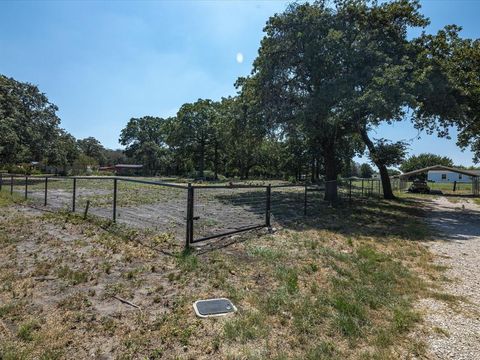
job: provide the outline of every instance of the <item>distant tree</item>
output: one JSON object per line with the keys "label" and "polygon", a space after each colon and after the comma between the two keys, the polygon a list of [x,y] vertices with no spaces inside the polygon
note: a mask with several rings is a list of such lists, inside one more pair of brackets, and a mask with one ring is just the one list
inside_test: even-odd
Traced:
{"label": "distant tree", "polygon": [[67,174],[67,167],[73,165],[78,158],[80,154],[80,150],[77,144],[76,140],[73,136],[62,129],[60,129],[56,137],[49,147],[44,159],[44,165],[51,165],[60,167],[62,169],[62,173]]}
{"label": "distant tree", "polygon": [[82,153],[80,153],[73,163],[73,173],[76,174],[81,174],[86,173],[89,168],[98,166],[99,165],[97,160]]}
{"label": "distant tree", "polygon": [[399,170],[391,168],[389,168],[388,171],[389,176],[394,176],[399,175],[402,173]]}
{"label": "distant tree", "polygon": [[170,135],[171,123],[175,120],[172,118],[164,118],[149,116],[138,118],[131,118],[124,129],[122,129],[119,140],[122,145],[126,146],[125,152],[128,157],[132,158],[134,162],[139,162],[144,165],[145,171],[150,174],[156,174],[162,167],[167,168],[170,164],[164,163],[168,157],[167,139]]}
{"label": "distant tree", "polygon": [[83,154],[88,157],[96,160],[97,164],[101,165],[105,165],[105,150],[106,150],[100,142],[100,141],[93,137],[89,137],[77,140],[78,147]]}
{"label": "distant tree", "polygon": [[173,144],[186,150],[194,155],[198,178],[204,178],[204,173],[206,166],[207,154],[217,142],[218,138],[218,134],[216,126],[219,114],[217,104],[210,100],[199,99],[194,103],[183,104],[177,114],[172,136],[173,140]]}
{"label": "distant tree", "polygon": [[251,89],[245,84],[246,80],[237,82],[237,86],[240,90],[240,94],[236,97],[226,98],[221,101],[220,114],[223,120],[223,146],[226,151],[227,158],[225,160],[227,173],[233,174],[237,174],[243,179],[248,179],[252,168],[260,164],[264,148],[262,147],[266,133],[257,110],[255,99],[252,94]]}
{"label": "distant tree", "polygon": [[119,149],[114,150],[112,149],[105,149],[104,153],[105,159],[105,164],[109,165],[113,165],[118,164],[125,163],[129,162],[123,150]]}
{"label": "distant tree", "polygon": [[351,177],[360,177],[360,169],[361,165],[358,163],[352,160],[350,160],[348,164],[345,164],[344,168],[342,171],[341,176],[346,178]]}
{"label": "distant tree", "polygon": [[360,177],[365,178],[370,178],[372,177],[374,173],[374,168],[373,170],[372,166],[367,163],[363,163],[360,167]]}
{"label": "distant tree", "polygon": [[424,168],[437,165],[441,165],[451,167],[453,166],[453,162],[450,158],[429,153],[424,153],[412,156],[406,160],[401,164],[400,169],[404,173]]}

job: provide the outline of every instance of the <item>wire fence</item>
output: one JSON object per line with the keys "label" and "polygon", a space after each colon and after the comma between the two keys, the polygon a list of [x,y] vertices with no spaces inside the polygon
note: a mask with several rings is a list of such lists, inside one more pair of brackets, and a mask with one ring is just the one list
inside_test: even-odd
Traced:
{"label": "wire fence", "polygon": [[243,186],[239,187],[225,186],[192,186],[193,196],[192,202],[193,210],[192,214],[194,225],[192,229],[192,242],[198,242],[243,231],[266,226],[267,219],[268,195],[268,189],[264,186]]}
{"label": "wire fence", "polygon": [[[325,183],[314,185],[305,184],[271,185],[209,185],[175,184],[136,178],[87,176],[64,177],[48,176],[24,176],[0,174],[0,190],[9,191],[12,195],[23,198],[31,205],[48,209],[68,211],[90,216],[95,216],[123,224],[131,227],[171,233],[178,239],[184,239],[186,247],[196,243],[258,228],[269,228],[300,220],[307,216],[321,215],[323,200],[325,196]],[[337,180],[339,200],[350,201],[355,198],[366,197],[380,197],[382,190],[380,181],[375,179],[352,179]]]}
{"label": "wire fence", "polygon": [[[427,181],[426,184],[429,188],[429,192],[435,194],[439,194],[465,196],[471,196],[478,197],[480,194],[480,177],[473,177],[471,181],[445,182],[437,182]],[[408,191],[411,186],[416,182],[410,181],[405,178],[391,178],[392,189],[396,191],[403,192]]]}

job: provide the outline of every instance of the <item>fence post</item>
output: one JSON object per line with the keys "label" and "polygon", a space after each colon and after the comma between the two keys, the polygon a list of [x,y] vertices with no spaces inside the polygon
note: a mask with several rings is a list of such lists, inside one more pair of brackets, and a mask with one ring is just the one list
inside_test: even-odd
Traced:
{"label": "fence post", "polygon": [[0,173],[0,192],[2,190],[3,180],[3,175],[4,174]]}
{"label": "fence post", "polygon": [[193,240],[193,207],[194,195],[193,188],[191,184],[192,183],[188,183],[187,198],[187,211],[186,232],[186,238],[185,247],[187,250],[190,246],[190,244]]}
{"label": "fence post", "polygon": [[307,216],[307,208],[308,202],[307,193],[308,187],[306,183],[305,185],[304,192],[305,190],[304,197],[304,216]]}
{"label": "fence post", "polygon": [[10,194],[13,195],[13,178],[14,178],[12,174],[11,178],[10,189]]}
{"label": "fence post", "polygon": [[76,198],[76,178],[73,178],[73,194],[72,199],[73,197],[72,202],[72,212],[75,212]]}
{"label": "fence post", "polygon": [[28,195],[28,175],[26,175],[25,178],[25,199],[27,199]]}
{"label": "fence post", "polygon": [[117,196],[117,178],[114,178],[114,182],[113,199],[113,221],[114,223],[116,222],[116,218]]}
{"label": "fence post", "polygon": [[362,192],[361,193],[363,198],[364,194],[364,180],[362,177]]}
{"label": "fence post", "polygon": [[349,182],[349,200],[351,203],[352,199],[352,179],[350,179]]}
{"label": "fence post", "polygon": [[45,177],[45,181],[44,198],[44,206],[47,206],[47,201],[48,185],[48,176]]}
{"label": "fence post", "polygon": [[269,184],[266,189],[266,196],[267,194],[266,203],[266,227],[270,229],[271,227],[271,184]]}

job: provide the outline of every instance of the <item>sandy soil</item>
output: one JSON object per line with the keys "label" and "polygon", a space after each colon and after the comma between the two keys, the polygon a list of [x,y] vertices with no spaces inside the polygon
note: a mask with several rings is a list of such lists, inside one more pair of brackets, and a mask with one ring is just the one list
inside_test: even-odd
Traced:
{"label": "sandy soil", "polygon": [[[221,234],[265,223],[266,194],[264,190],[208,190],[204,191],[197,189],[194,208],[194,239]],[[186,221],[186,196],[172,194],[161,201],[133,206],[117,206],[117,222],[131,227],[155,231],[172,233],[179,241],[183,241],[185,237]],[[271,203],[272,223],[275,227],[280,227],[288,222],[303,218],[304,202],[303,188],[293,190],[275,189],[272,193]],[[72,191],[61,189],[49,189],[47,209],[71,211],[72,207]],[[77,187],[76,213],[84,213],[86,199],[108,195],[111,191],[103,189],[88,189]],[[112,201],[107,198],[107,205],[98,206],[94,203],[90,205],[89,214],[112,220],[113,206],[108,202]],[[32,204],[41,209],[44,201],[44,191],[29,190],[28,198]],[[312,204],[317,201],[318,194],[310,200]],[[314,206],[310,206],[309,210],[314,216],[315,212]],[[21,195],[23,190],[19,188],[14,191]]]}
{"label": "sandy soil", "polygon": [[458,308],[434,299],[425,299],[421,301],[420,306],[426,313],[426,328],[432,330],[427,337],[427,342],[431,359],[480,359],[480,230],[480,207],[476,205],[469,199],[464,199],[452,201],[445,197],[441,197],[434,200],[429,204],[428,219],[431,225],[438,233],[435,238],[439,240],[429,242],[427,245],[433,253],[437,255],[437,264],[448,267],[445,274],[451,281],[446,282],[443,291],[463,298]]}

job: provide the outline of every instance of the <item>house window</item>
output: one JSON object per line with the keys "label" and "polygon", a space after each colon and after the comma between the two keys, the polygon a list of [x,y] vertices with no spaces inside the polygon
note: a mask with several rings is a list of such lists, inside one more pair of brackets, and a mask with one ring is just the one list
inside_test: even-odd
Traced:
{"label": "house window", "polygon": [[447,174],[442,174],[441,177],[442,180],[446,180],[447,178]]}

